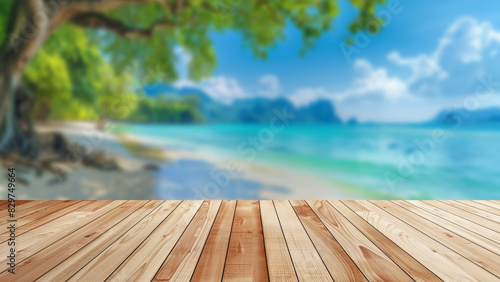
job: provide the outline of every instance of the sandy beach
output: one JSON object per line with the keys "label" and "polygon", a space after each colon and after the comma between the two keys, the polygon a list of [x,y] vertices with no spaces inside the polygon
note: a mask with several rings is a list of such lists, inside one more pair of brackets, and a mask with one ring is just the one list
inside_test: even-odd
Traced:
{"label": "sandy beach", "polygon": [[[125,171],[107,171],[81,166],[75,167],[64,182],[53,184],[54,176],[47,172],[41,177],[37,177],[33,171],[19,171],[20,181],[16,192],[19,199],[139,199],[286,199],[315,199],[319,198],[338,199],[352,199],[353,197],[341,192],[342,189],[334,189],[335,184],[300,171],[291,171],[223,158],[207,151],[195,150],[183,150],[169,146],[167,141],[150,139],[128,133],[118,135],[110,132],[98,130],[95,123],[80,122],[76,123],[53,123],[36,125],[39,133],[54,131],[62,132],[69,141],[80,145],[88,152],[104,152],[108,155],[141,162],[154,162],[160,167],[158,171],[139,170]],[[164,161],[148,160],[129,151],[123,144],[124,137],[145,147],[160,148],[164,153]],[[4,196],[6,187],[0,186],[0,191]]]}

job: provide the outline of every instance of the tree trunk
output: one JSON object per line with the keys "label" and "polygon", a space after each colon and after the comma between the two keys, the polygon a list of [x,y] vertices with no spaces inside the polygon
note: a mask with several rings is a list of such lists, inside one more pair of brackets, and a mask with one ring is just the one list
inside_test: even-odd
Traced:
{"label": "tree trunk", "polygon": [[14,5],[11,12],[10,19],[5,40],[0,49],[0,122],[2,130],[0,134],[0,153],[9,153],[13,151],[21,151],[25,150],[29,142],[20,129],[19,125],[16,121],[16,112],[15,97],[16,93],[21,87],[21,78],[27,66],[40,47],[46,39],[49,33],[49,15],[46,10],[43,0],[19,0]]}
{"label": "tree trunk", "polygon": [[16,111],[15,97],[16,93],[27,93],[22,88],[21,83],[22,77],[26,68],[36,53],[54,30],[63,23],[83,13],[102,13],[127,4],[142,4],[150,2],[158,2],[158,0],[15,0],[10,15],[10,20],[8,24],[6,37],[0,48],[0,155],[14,151],[22,152],[29,142],[16,121],[16,115],[23,114]]}

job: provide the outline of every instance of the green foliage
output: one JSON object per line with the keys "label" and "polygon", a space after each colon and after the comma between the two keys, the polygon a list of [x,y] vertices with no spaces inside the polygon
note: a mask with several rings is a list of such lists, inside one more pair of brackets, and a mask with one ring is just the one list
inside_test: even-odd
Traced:
{"label": "green foliage", "polygon": [[[192,79],[199,80],[211,74],[218,62],[209,36],[214,32],[235,31],[243,35],[245,47],[250,48],[257,57],[266,58],[267,50],[283,40],[285,27],[291,23],[302,32],[304,47],[303,51],[314,46],[315,40],[330,29],[339,11],[338,0],[267,0],[214,0],[210,1],[196,0],[186,1],[160,0],[153,3],[124,5],[104,15],[135,29],[147,29],[159,21],[169,21],[173,26],[156,31],[151,39],[126,39],[105,30],[89,31],[66,24],[58,28],[38,53],[27,70],[23,81],[35,94],[36,100],[34,116],[40,119],[82,119],[93,120],[103,117],[114,119],[124,119],[131,115],[130,119],[136,121],[169,122],[193,122],[202,120],[196,102],[188,99],[172,101],[161,97],[155,100],[148,98],[141,99],[130,89],[133,84],[143,86],[151,82],[167,82],[177,79],[174,48],[179,45],[189,52],[192,58],[188,70]],[[351,32],[356,33],[365,30],[369,21],[375,18],[376,5],[385,4],[385,0],[350,0],[351,4],[361,11],[350,27]],[[5,42],[7,28],[14,0],[3,0],[0,6],[0,41]],[[135,70],[141,70],[147,75],[136,75]]]}
{"label": "green foliage", "polygon": [[200,100],[195,96],[188,96],[177,99],[169,99],[164,96],[159,96],[156,98],[147,97],[140,100],[135,111],[128,120],[133,122],[164,123],[194,123],[204,121],[199,109]]}
{"label": "green foliage", "polygon": [[9,19],[10,19],[10,15],[9,14],[11,10],[11,8],[14,2],[10,1],[6,0],[8,1],[2,1],[2,3],[0,6],[0,42],[4,42],[7,31]]}
{"label": "green foliage", "polygon": [[24,78],[26,87],[36,93],[36,97],[34,114],[35,118],[44,120],[49,118],[50,111],[61,108],[61,105],[65,110],[67,105],[71,100],[71,80],[65,60],[56,54],[52,54],[43,49],[38,52],[36,57],[32,62],[26,72]]}
{"label": "green foliage", "polygon": [[360,9],[360,13],[357,18],[353,21],[349,27],[350,32],[355,34],[362,31],[365,31],[371,34],[375,34],[380,32],[381,24],[377,25],[369,24],[370,21],[375,21],[383,24],[383,19],[376,16],[376,9],[377,5],[382,5],[386,4],[386,0],[351,0],[352,4],[356,7]]}
{"label": "green foliage", "polygon": [[56,32],[37,54],[26,71],[24,78],[24,83],[27,88],[35,92],[35,109],[33,114],[36,119],[77,120],[95,120],[102,116],[110,118],[127,117],[123,113],[113,108],[114,104],[120,103],[127,104],[131,112],[135,106],[136,98],[130,90],[130,85],[134,82],[129,74],[125,72],[117,74],[109,63],[104,58],[96,43],[89,39],[85,30],[71,26],[63,26]]}
{"label": "green foliage", "polygon": [[[116,35],[105,32],[94,34],[111,58],[114,65],[119,66],[129,65],[133,60],[139,63],[143,69],[161,69],[166,75],[167,80],[174,80],[177,76],[174,65],[175,59],[172,51],[175,46],[181,46],[193,56],[189,66],[189,75],[197,81],[211,74],[216,65],[216,55],[211,43],[210,36],[211,32],[222,32],[226,30],[231,30],[241,33],[244,39],[244,46],[251,48],[256,56],[266,58],[267,50],[276,45],[279,41],[284,39],[284,31],[288,23],[292,23],[295,27],[302,31],[304,46],[302,53],[314,46],[314,42],[325,32],[331,29],[333,22],[339,11],[338,0],[323,0],[301,1],[277,0],[262,1],[256,0],[218,0],[208,1],[198,0],[186,1],[164,0],[164,6],[160,1],[153,3],[138,5],[126,5],[111,12],[107,15],[136,28],[147,28],[157,21],[166,20],[175,23],[175,27],[164,29],[157,31],[152,39],[125,40]],[[355,33],[366,29],[368,21],[374,18],[377,4],[384,4],[386,0],[350,0],[351,4],[360,10],[359,15],[350,26],[350,30]]]}

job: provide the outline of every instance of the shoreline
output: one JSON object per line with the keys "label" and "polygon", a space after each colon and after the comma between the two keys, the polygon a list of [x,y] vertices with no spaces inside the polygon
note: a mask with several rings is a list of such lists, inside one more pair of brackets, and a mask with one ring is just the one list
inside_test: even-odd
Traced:
{"label": "shoreline", "polygon": [[[132,133],[125,133],[126,137],[142,143],[158,146],[163,146],[167,156],[174,161],[191,160],[208,162],[215,166],[210,170],[216,175],[229,175],[230,178],[241,179],[251,181],[257,181],[267,188],[261,190],[259,199],[317,199],[321,198],[338,199],[356,199],[359,197],[343,192],[349,188],[337,189],[341,185],[327,179],[323,179],[308,172],[295,170],[255,163],[223,157],[216,156],[216,154],[208,152],[202,152],[199,150],[191,151],[174,148],[168,148],[168,141],[163,141],[158,139],[136,135]],[[216,179],[211,181],[222,190],[224,185],[218,185]],[[273,187],[279,187],[279,189],[269,189]],[[239,167],[233,170],[234,165]],[[215,185],[208,185],[211,187]]]}
{"label": "shoreline", "polygon": [[[52,191],[60,196],[56,199],[167,199],[268,199],[355,199],[354,195],[348,195],[345,191],[332,181],[320,178],[307,172],[291,170],[237,160],[218,156],[210,152],[194,151],[170,147],[167,140],[165,141],[125,132],[120,134],[144,146],[161,147],[169,161],[160,164],[161,168],[158,173],[145,171],[127,172],[105,172],[83,167],[79,167],[69,174],[67,183],[54,186],[44,184],[48,178],[28,177],[33,186],[44,193],[34,193],[33,189],[27,188],[25,196],[35,199],[54,198],[48,191]],[[137,159],[126,150],[119,139],[114,133],[98,130],[95,122],[52,122],[36,125],[37,131],[44,132],[57,130],[65,135],[70,141],[85,144],[93,150],[102,151],[114,156]],[[238,166],[237,170],[228,169],[229,164]]]}

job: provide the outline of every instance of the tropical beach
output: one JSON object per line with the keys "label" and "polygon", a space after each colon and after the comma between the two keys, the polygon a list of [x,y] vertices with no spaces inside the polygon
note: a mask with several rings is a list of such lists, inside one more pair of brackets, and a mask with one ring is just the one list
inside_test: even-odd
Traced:
{"label": "tropical beach", "polygon": [[[207,3],[163,0],[144,1],[105,0],[92,4],[61,3],[50,5],[38,0],[8,1],[0,11],[0,163],[6,171],[17,169],[17,196],[22,199],[256,199],[494,199],[499,197],[500,91],[499,74],[500,22],[489,6],[464,1],[458,10],[448,3],[389,1],[349,1],[325,0],[302,3],[247,1],[211,1]],[[0,173],[2,198],[6,196],[6,188],[9,173]],[[29,22],[41,14],[46,21]],[[432,19],[422,26],[421,18]]]}
{"label": "tropical beach", "polygon": [[[499,171],[494,165],[498,153],[494,145],[500,143],[500,132],[495,127],[471,128],[457,130],[441,125],[392,125],[344,126],[330,127],[321,126],[314,132],[322,132],[319,136],[310,135],[310,126],[291,126],[278,133],[253,155],[237,149],[252,136],[257,136],[265,126],[247,125],[222,125],[218,126],[200,125],[155,125],[109,124],[106,131],[99,131],[94,123],[83,123],[47,124],[38,126],[39,132],[62,131],[70,141],[90,148],[88,153],[102,151],[111,156],[119,157],[127,162],[152,163],[158,167],[152,170],[143,169],[138,166],[118,171],[110,171],[82,166],[75,167],[64,181],[56,184],[52,182],[54,176],[48,173],[39,178],[32,172],[18,176],[26,182],[19,185],[18,193],[24,198],[50,199],[53,192],[61,199],[158,199],[271,199],[275,198],[310,199],[321,197],[340,199],[452,199],[485,199],[498,197]],[[431,140],[432,132],[438,129],[444,131],[448,137],[441,142],[428,145],[424,140]],[[443,183],[438,187],[431,185],[439,182]],[[453,184],[454,190],[446,189]]]}
{"label": "tropical beach", "polygon": [[[159,166],[159,171],[149,171],[136,168],[131,171],[109,171],[81,166],[75,167],[64,181],[53,182],[55,176],[48,173],[39,178],[32,172],[25,174],[19,172],[20,183],[17,191],[21,198],[31,198],[50,199],[56,193],[59,200],[70,199],[113,199],[117,197],[121,199],[173,199],[178,198],[195,199],[199,198],[248,199],[269,199],[275,197],[290,197],[301,198],[318,196],[333,186],[331,182],[315,178],[311,175],[268,166],[248,163],[241,160],[223,158],[213,153],[204,153],[199,150],[180,148],[168,142],[129,133],[114,134],[97,130],[95,123],[58,123],[39,125],[38,129],[40,133],[56,131],[60,132],[72,142],[79,144],[92,144],[89,151],[104,152],[109,155],[138,162],[154,162]],[[157,151],[158,147],[162,149],[164,156],[160,161],[144,155],[144,151],[149,149]],[[129,151],[124,143],[125,139],[142,146],[142,151]],[[331,193],[332,197],[351,198],[348,194],[332,189]],[[237,165],[228,169],[228,163]],[[113,125],[113,127],[124,127],[124,125]],[[311,189],[301,189],[310,185]],[[7,189],[0,186],[2,190]]]}

